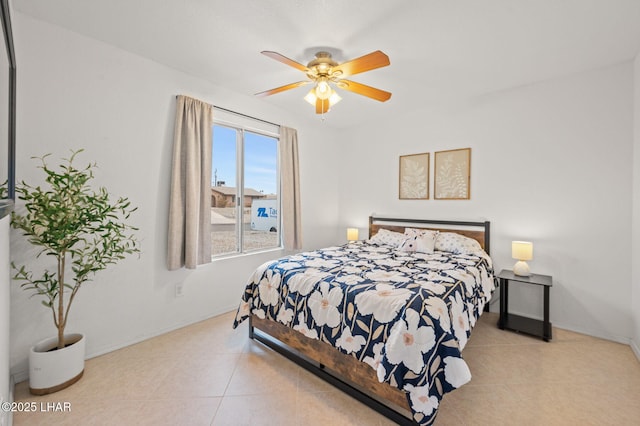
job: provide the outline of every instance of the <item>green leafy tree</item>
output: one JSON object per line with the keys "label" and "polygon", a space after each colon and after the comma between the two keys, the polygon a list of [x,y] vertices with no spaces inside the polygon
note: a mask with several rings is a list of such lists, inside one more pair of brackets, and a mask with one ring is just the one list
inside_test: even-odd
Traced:
{"label": "green leafy tree", "polygon": [[[139,252],[139,245],[134,233],[138,229],[125,223],[135,209],[126,197],[112,201],[106,189],[102,187],[95,190],[88,184],[93,178],[94,163],[78,170],[73,164],[74,158],[83,150],[73,151],[70,159],[64,159],[58,170],[51,169],[46,161],[48,155],[38,158],[43,163],[39,166],[46,175],[47,188],[35,187],[22,182],[15,188],[19,198],[25,202],[26,213],[22,215],[13,212],[11,224],[14,228],[22,231],[30,243],[41,248],[38,257],[43,254],[56,258],[57,268],[54,272],[47,270],[37,277],[23,265],[19,267],[12,263],[15,272],[14,279],[22,282],[21,287],[43,297],[43,305],[51,309],[54,323],[58,331],[58,349],[64,348],[64,331],[72,303],[78,291],[85,282],[90,281],[97,272],[123,259],[128,255]],[[67,272],[72,272],[70,280]]]}

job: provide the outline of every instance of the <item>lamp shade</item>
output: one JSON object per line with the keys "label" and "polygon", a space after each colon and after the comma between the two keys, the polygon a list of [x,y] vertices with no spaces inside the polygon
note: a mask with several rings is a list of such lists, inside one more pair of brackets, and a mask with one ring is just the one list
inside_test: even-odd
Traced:
{"label": "lamp shade", "polygon": [[[335,90],[329,87],[329,93],[327,97],[329,102],[330,108],[342,100],[342,99]],[[316,95],[316,88],[312,88],[303,99],[308,102],[308,103],[315,107],[316,105],[317,99],[323,99]]]}
{"label": "lamp shade", "polygon": [[315,88],[315,95],[320,99],[328,99],[331,95],[333,91],[326,80],[327,79],[320,79]]}
{"label": "lamp shade", "polygon": [[531,242],[521,241],[512,241],[512,258],[523,261],[532,259],[533,250],[533,246]]}
{"label": "lamp shade", "polygon": [[348,228],[347,231],[347,240],[350,241],[357,241],[359,237],[359,232],[358,228]]}

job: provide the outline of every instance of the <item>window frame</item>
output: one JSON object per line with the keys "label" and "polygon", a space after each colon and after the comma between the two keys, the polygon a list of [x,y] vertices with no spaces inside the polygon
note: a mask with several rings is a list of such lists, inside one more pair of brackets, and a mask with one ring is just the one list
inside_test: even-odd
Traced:
{"label": "window frame", "polygon": [[[230,117],[218,118],[214,115],[211,144],[213,154],[213,127],[218,126],[226,127],[236,131],[236,176],[235,211],[236,221],[235,225],[236,231],[236,251],[217,254],[212,254],[212,260],[227,258],[283,249],[283,240],[282,231],[283,221],[281,213],[281,193],[280,136],[279,132],[274,131],[249,125],[248,121],[260,122],[260,120],[244,116],[237,120]],[[245,230],[244,221],[245,168],[245,136],[247,132],[274,139],[276,140],[276,195],[278,214],[277,245],[274,246],[247,250],[244,246],[244,234]],[[279,130],[279,127],[274,125],[273,127]],[[249,225],[247,230],[252,230]]]}

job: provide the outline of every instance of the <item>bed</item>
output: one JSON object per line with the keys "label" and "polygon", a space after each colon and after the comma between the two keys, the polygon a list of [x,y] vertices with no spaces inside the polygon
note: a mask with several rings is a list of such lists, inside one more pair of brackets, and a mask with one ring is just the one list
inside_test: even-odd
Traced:
{"label": "bed", "polygon": [[441,221],[375,217],[369,217],[369,240],[297,254],[263,264],[250,277],[235,318],[234,327],[249,318],[249,336],[265,344],[399,424],[428,425],[433,424],[442,396],[470,381],[471,374],[461,355],[473,327],[490,300],[495,284],[492,263],[489,256],[490,222]]}

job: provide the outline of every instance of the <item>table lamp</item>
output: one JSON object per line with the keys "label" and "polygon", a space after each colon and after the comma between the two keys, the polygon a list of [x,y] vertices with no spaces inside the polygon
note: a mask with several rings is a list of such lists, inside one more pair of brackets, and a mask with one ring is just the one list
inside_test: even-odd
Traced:
{"label": "table lamp", "polygon": [[347,240],[351,242],[352,241],[357,241],[359,237],[359,232],[358,228],[348,228],[347,231]]}
{"label": "table lamp", "polygon": [[520,241],[512,241],[512,258],[519,261],[514,265],[513,270],[513,274],[520,276],[532,276],[528,264],[524,261],[532,259],[533,247],[532,242]]}

